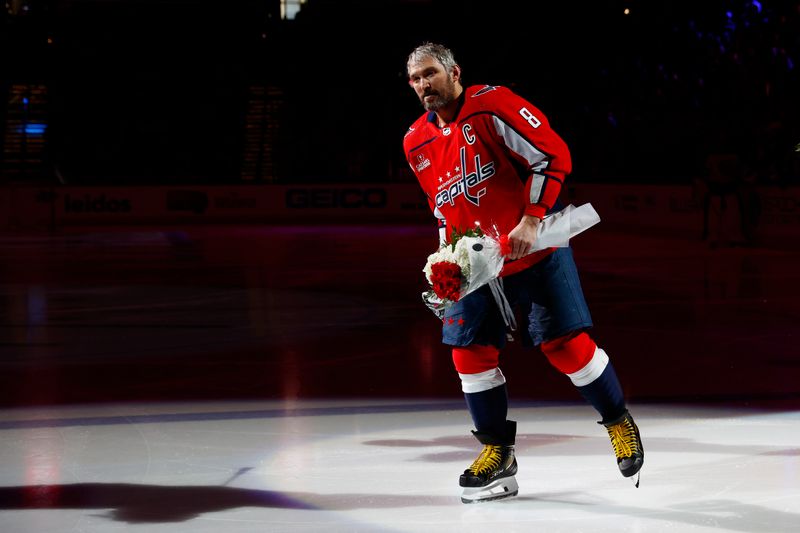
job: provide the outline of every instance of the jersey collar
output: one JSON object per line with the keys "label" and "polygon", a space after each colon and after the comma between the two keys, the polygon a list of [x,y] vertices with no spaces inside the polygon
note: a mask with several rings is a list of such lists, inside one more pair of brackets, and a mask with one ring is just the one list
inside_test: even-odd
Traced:
{"label": "jersey collar", "polygon": [[[453,122],[457,122],[460,113],[465,101],[466,89],[464,89],[458,99],[457,103],[456,112],[455,111]],[[429,111],[427,115],[427,122],[431,123],[435,128],[440,129],[437,122],[437,116],[435,111]]]}

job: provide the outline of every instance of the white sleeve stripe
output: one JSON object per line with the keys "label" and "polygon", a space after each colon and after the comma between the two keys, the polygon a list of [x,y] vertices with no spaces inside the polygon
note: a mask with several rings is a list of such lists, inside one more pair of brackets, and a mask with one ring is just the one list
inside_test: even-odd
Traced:
{"label": "white sleeve stripe", "polygon": [[439,235],[439,243],[440,247],[445,245],[446,243],[447,245],[447,229],[446,227],[442,227],[438,229]]}
{"label": "white sleeve stripe", "polygon": [[533,144],[498,117],[493,115],[492,118],[496,131],[504,140],[505,144],[513,151],[528,162],[529,166],[536,171],[543,171],[549,164],[549,160],[547,155],[536,148]]}
{"label": "white sleeve stripe", "polygon": [[496,116],[491,116],[497,133],[503,138],[505,143],[510,149],[523,158],[534,172],[530,189],[529,202],[536,205],[540,200],[542,191],[547,178],[546,176],[540,173],[548,167],[550,162],[546,154],[537,149],[533,144],[517,132],[506,123]]}
{"label": "white sleeve stripe", "polygon": [[437,206],[434,210],[434,216],[438,219],[439,225],[438,232],[439,230],[439,242],[440,246],[444,245],[447,241],[447,230],[446,221],[444,216],[441,212]]}
{"label": "white sleeve stripe", "polygon": [[545,175],[541,174],[534,173],[532,179],[530,191],[529,201],[531,204],[535,204],[539,202],[541,197],[542,190],[547,178]]}
{"label": "white sleeve stripe", "polygon": [[596,348],[592,358],[583,368],[573,373],[567,375],[576,387],[584,386],[591,383],[600,376],[605,369],[609,361],[607,354],[601,348]]}
{"label": "white sleeve stripe", "polygon": [[459,373],[462,385],[462,391],[465,393],[474,393],[481,392],[495,388],[506,383],[505,378],[500,369],[497,367],[484,372],[473,374],[465,374]]}

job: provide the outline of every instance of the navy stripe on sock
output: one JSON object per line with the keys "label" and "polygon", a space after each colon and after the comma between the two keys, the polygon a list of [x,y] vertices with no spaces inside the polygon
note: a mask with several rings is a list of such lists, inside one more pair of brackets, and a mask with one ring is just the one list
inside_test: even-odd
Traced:
{"label": "navy stripe on sock", "polygon": [[610,361],[603,372],[594,381],[587,385],[578,387],[577,388],[580,393],[598,412],[602,417],[602,421],[610,421],[620,417],[626,410],[623,392],[615,371]]}
{"label": "navy stripe on sock", "polygon": [[499,386],[488,390],[475,393],[464,393],[468,408],[477,431],[492,434],[502,434],[505,430],[506,420],[508,409],[508,397],[506,384],[503,384]]}

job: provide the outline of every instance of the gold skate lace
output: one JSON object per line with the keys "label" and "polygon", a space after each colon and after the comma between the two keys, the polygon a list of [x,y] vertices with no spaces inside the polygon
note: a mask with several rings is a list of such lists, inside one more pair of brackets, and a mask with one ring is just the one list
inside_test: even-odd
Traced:
{"label": "gold skate lace", "polygon": [[617,458],[627,458],[632,456],[639,451],[638,439],[636,437],[635,431],[630,421],[626,419],[617,424],[607,427],[608,434],[610,438],[615,454]]}
{"label": "gold skate lace", "polygon": [[480,454],[472,464],[469,469],[474,475],[478,475],[482,473],[489,472],[497,468],[500,464],[502,456],[501,455],[501,446],[491,445],[485,445]]}

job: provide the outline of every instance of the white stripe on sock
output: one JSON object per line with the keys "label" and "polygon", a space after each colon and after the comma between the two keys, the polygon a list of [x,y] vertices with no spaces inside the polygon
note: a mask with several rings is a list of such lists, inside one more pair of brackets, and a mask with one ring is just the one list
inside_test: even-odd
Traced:
{"label": "white stripe on sock", "polygon": [[498,366],[497,368],[474,374],[465,374],[459,373],[462,385],[462,391],[465,393],[473,393],[482,392],[497,387],[506,383],[505,378]]}
{"label": "white stripe on sock", "polygon": [[590,384],[601,375],[609,362],[609,358],[605,352],[598,347],[595,351],[591,360],[581,369],[571,374],[567,374],[575,386],[584,386]]}

